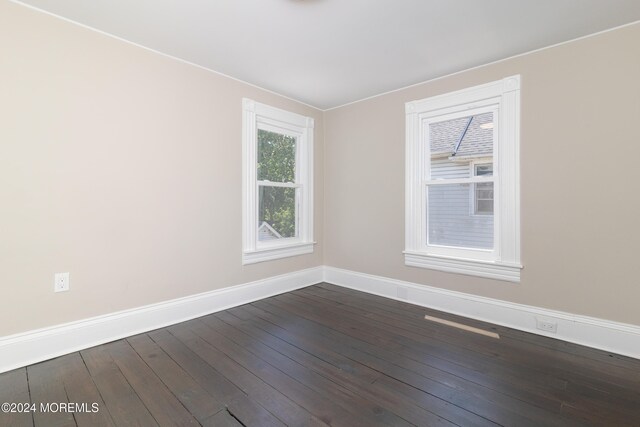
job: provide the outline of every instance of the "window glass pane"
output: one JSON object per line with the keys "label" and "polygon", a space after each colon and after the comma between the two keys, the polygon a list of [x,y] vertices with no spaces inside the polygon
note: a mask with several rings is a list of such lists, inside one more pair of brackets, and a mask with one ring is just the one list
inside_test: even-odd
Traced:
{"label": "window glass pane", "polygon": [[477,203],[477,214],[493,214],[493,200],[478,200]]}
{"label": "window glass pane", "polygon": [[295,182],[296,138],[291,136],[259,129],[258,131],[257,170],[258,180],[268,180],[274,182]]}
{"label": "window glass pane", "polygon": [[493,214],[494,210],[494,187],[493,183],[476,183],[475,186],[475,213],[480,215],[483,214]]}
{"label": "window glass pane", "polygon": [[[493,239],[494,233],[493,200],[482,200],[482,209],[487,209],[490,204],[491,212],[484,215],[473,215],[475,208],[471,190],[473,186],[469,184],[447,184],[443,185],[432,185],[427,187],[428,196],[427,233],[428,244],[478,249],[492,249],[494,244]],[[482,189],[483,192],[493,192],[493,183],[485,183],[491,186]]]}
{"label": "window glass pane", "polygon": [[492,176],[493,174],[493,165],[491,164],[478,164],[480,165],[475,165],[475,175],[478,176]]}
{"label": "window glass pane", "polygon": [[265,186],[259,186],[258,238],[258,240],[262,241],[286,238],[297,237],[296,216],[296,200],[297,190],[294,188],[288,188]]}
{"label": "window glass pane", "polygon": [[[493,112],[487,112],[479,114],[429,124],[430,160],[431,179],[455,179],[471,177],[470,162],[477,159],[489,159],[493,157]],[[483,164],[476,167],[476,174],[481,175],[492,174],[492,164]]]}
{"label": "window glass pane", "polygon": [[[481,188],[477,188],[476,193],[476,198],[479,200],[493,200],[493,190],[490,189],[488,190]],[[478,187],[482,186],[486,186],[488,184],[478,184]],[[490,186],[493,183],[489,183]]]}

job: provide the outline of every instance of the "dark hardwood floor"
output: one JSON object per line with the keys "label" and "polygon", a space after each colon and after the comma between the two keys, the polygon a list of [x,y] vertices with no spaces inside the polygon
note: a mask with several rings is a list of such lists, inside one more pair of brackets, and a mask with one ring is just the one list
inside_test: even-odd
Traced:
{"label": "dark hardwood floor", "polygon": [[[0,426],[199,426],[378,426],[586,426],[640,426],[640,361],[608,353],[325,284],[320,284],[159,330],[78,352],[0,375],[0,402],[36,404],[34,413],[0,413]],[[425,313],[499,333],[500,340],[424,320]],[[74,404],[73,410],[61,410],[61,402]],[[40,405],[49,405],[49,411],[42,411]]]}

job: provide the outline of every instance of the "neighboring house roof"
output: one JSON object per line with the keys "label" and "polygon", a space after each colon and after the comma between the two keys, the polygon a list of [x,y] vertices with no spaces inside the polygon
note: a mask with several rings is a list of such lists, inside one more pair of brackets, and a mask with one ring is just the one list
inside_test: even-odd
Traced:
{"label": "neighboring house roof", "polygon": [[283,237],[271,226],[265,221],[263,221],[258,228],[259,238],[260,241],[278,239]]}
{"label": "neighboring house roof", "polygon": [[451,156],[453,160],[457,157],[490,157],[493,153],[493,128],[483,129],[481,125],[493,122],[493,117],[491,112],[474,115],[469,123],[469,116],[437,123],[430,125],[430,131],[431,153],[432,157],[438,157]]}

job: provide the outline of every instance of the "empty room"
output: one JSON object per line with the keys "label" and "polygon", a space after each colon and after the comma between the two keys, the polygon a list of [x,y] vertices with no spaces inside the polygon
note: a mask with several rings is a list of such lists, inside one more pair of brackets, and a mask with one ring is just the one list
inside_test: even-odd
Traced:
{"label": "empty room", "polygon": [[633,426],[640,427],[640,151],[640,2],[636,0],[208,0],[0,0],[0,327],[0,426],[44,426]]}

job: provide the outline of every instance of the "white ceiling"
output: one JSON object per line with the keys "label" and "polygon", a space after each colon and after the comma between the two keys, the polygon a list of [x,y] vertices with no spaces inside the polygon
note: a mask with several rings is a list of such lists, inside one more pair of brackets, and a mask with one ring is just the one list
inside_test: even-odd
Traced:
{"label": "white ceiling", "polygon": [[322,109],[326,109],[511,56],[640,20],[640,0],[208,0],[23,0],[21,2],[147,47],[276,92]]}

